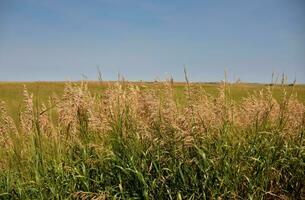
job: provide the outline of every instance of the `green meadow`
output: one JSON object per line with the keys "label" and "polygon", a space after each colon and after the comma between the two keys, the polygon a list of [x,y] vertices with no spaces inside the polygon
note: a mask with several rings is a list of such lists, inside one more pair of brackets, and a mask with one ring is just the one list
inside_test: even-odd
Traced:
{"label": "green meadow", "polygon": [[[59,96],[63,94],[63,90],[66,83],[64,82],[0,82],[0,100],[4,101],[7,104],[9,113],[13,115],[14,119],[16,119],[22,103],[22,94],[25,85],[28,91],[34,95],[35,102],[43,102],[47,101],[49,97],[55,95]],[[248,95],[260,90],[267,86],[264,84],[248,84],[243,83],[239,84],[232,84],[228,86],[230,93],[231,97],[235,100],[240,101],[244,97],[248,96]],[[289,86],[274,86],[273,90],[273,94],[276,99],[281,100],[282,90],[284,87],[288,93],[294,93],[300,101],[305,102],[305,85],[297,85],[293,87]],[[98,94],[106,89],[110,85],[115,82],[96,82],[92,81],[88,83],[89,90],[94,94]],[[194,83],[201,86],[208,93],[212,95],[216,95],[219,87],[219,83]],[[184,83],[174,83],[175,92],[177,98],[183,102],[184,100],[184,95],[183,95],[186,84]],[[151,82],[147,83],[141,83],[139,82],[135,84],[141,85],[145,85],[149,87],[157,87],[163,83],[155,83]]]}

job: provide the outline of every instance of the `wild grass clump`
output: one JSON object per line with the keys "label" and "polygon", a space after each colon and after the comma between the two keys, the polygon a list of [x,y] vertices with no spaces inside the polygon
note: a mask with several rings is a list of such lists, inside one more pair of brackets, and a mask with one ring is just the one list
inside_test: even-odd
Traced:
{"label": "wild grass clump", "polygon": [[35,102],[32,95],[24,88],[24,102],[20,109],[19,121],[15,123],[8,113],[4,102],[0,102],[0,199],[215,199],[301,199],[305,197],[305,109],[304,102],[298,101],[294,93],[287,93],[283,87],[282,100],[276,100],[272,94],[272,85],[237,102],[231,97],[229,85],[221,85],[217,96],[211,96],[198,85],[186,84],[184,102],[178,101],[172,82],[165,83],[160,87],[152,87],[120,81],[115,84],[110,84],[106,90],[94,95],[89,91],[86,83],[67,83],[62,96],[51,96],[47,102]]}

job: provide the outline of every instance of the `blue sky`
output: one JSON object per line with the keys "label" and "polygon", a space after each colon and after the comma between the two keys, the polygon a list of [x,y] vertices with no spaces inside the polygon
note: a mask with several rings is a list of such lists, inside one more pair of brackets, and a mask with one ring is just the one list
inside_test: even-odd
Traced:
{"label": "blue sky", "polygon": [[258,0],[254,1],[236,0],[174,0],[68,0],[0,0],[0,81],[66,80],[81,80],[84,74],[88,79],[97,79],[97,65],[101,70],[105,80],[116,80],[118,72],[122,74],[129,80],[153,80],[157,78],[162,79],[171,75],[177,80],[183,80],[183,67],[186,66],[191,80],[196,81],[218,81],[223,79],[225,68],[228,72],[230,81],[239,78],[244,81],[255,82],[269,82],[273,71],[277,73],[285,73],[291,81],[296,77],[298,81],[305,83],[305,0]]}

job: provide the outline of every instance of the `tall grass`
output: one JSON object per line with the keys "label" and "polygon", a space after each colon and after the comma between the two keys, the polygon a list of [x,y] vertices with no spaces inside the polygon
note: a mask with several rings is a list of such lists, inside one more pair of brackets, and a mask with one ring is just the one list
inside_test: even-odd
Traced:
{"label": "tall grass", "polygon": [[20,121],[16,125],[8,113],[4,101],[0,105],[0,199],[214,199],[301,199],[305,197],[305,107],[292,92],[288,94],[283,87],[281,102],[272,96],[272,85],[245,98],[237,104],[230,95],[230,86],[225,84],[219,88],[218,95],[212,97],[198,85],[187,84],[185,88],[185,102],[179,102],[171,81],[160,87],[148,87],[136,85],[125,81],[119,81],[115,84],[110,84],[107,89],[93,95],[89,90],[86,83],[79,84],[67,83],[62,96],[51,96],[47,102],[33,101],[33,95],[24,88],[24,103],[19,116]]}

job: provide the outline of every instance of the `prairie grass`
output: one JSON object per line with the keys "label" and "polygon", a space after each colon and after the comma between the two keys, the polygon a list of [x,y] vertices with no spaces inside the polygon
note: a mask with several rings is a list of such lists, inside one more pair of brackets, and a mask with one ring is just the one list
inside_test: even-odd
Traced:
{"label": "prairie grass", "polygon": [[[51,95],[57,95],[61,96],[63,93],[65,85],[65,82],[0,82],[0,100],[5,101],[7,105],[7,109],[17,123],[19,118],[18,114],[23,101],[22,97],[24,85],[25,85],[30,93],[34,94],[34,101],[46,102]],[[263,84],[258,84],[241,83],[237,84],[230,84],[230,97],[236,101],[236,102],[240,102],[243,98],[249,95],[259,91],[266,86]],[[109,84],[113,84],[115,82],[109,82],[87,81],[89,91],[93,94],[97,94],[106,89]],[[305,85],[299,84],[292,87],[284,86],[287,92],[293,92],[297,95],[297,99],[302,102],[305,102]],[[185,88],[185,83],[181,82],[174,82],[173,84],[174,92],[178,102],[185,103],[185,96],[184,92]],[[195,83],[201,86],[209,95],[216,96],[218,93],[219,83]],[[274,98],[281,101],[282,95],[282,85],[274,85],[272,90]],[[154,88],[159,87],[161,83],[138,82],[134,84],[141,86],[145,84],[145,87]]]}
{"label": "prairie grass", "polygon": [[293,92],[299,88],[282,86],[268,86],[238,97],[235,85],[225,84],[219,85],[212,93],[208,91],[206,85],[186,83],[178,86],[170,82],[145,84],[137,84],[124,81],[113,83],[103,83],[102,87],[93,91],[88,83],[64,83],[60,92],[47,95],[38,100],[27,87],[23,87],[23,100],[16,121],[9,111],[4,101],[0,105],[0,199],[305,199],[305,110],[304,101]]}

